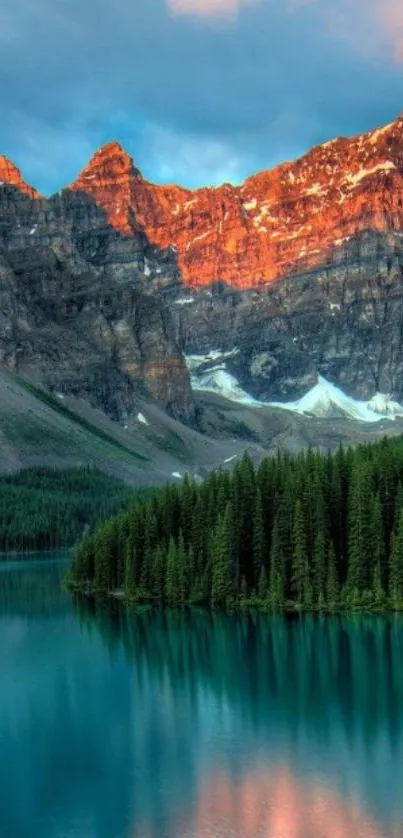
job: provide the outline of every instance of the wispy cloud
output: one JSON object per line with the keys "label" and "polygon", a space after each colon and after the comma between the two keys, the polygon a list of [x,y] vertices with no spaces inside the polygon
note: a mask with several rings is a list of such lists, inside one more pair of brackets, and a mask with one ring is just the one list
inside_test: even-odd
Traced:
{"label": "wispy cloud", "polygon": [[318,19],[326,22],[330,37],[339,38],[351,43],[359,51],[376,57],[388,55],[397,63],[403,63],[403,0],[339,0],[165,0],[169,12],[175,16],[185,16],[208,20],[229,20],[236,21],[242,9],[249,5],[270,5],[279,13],[293,13],[314,8]]}
{"label": "wispy cloud", "polygon": [[383,31],[390,44],[392,50],[392,54],[396,62],[403,63],[403,0],[380,0],[375,5],[375,21]]}
{"label": "wispy cloud", "polygon": [[260,0],[167,0],[167,4],[169,11],[175,15],[189,15],[205,19],[208,18],[236,18],[242,6],[256,2]]}
{"label": "wispy cloud", "polygon": [[352,134],[392,120],[403,108],[401,76],[403,57],[403,0],[90,0],[0,0],[0,76],[3,87],[0,102],[0,152],[12,157],[38,189],[46,193],[72,180],[96,146],[117,138],[133,156],[146,177],[159,181],[172,180],[190,186],[240,180],[249,174],[297,154],[337,134]]}

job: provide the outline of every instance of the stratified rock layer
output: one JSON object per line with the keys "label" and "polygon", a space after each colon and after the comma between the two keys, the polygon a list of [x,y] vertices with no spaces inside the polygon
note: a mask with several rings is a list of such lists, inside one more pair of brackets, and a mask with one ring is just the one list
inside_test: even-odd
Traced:
{"label": "stratified rock layer", "polygon": [[162,299],[145,291],[153,288],[153,276],[157,283],[175,284],[177,273],[176,263],[171,254],[159,253],[141,232],[127,239],[109,225],[104,212],[86,194],[67,191],[46,201],[19,184],[0,184],[0,361],[11,370],[34,377],[51,390],[81,396],[116,420],[124,420],[136,411],[138,395],[152,396],[174,416],[190,419],[193,412],[189,375],[181,352],[176,340],[173,320]]}
{"label": "stratified rock layer", "polygon": [[[3,293],[9,294],[2,310],[0,349],[4,362],[17,368],[40,357],[40,366],[52,386],[85,392],[111,414],[121,417],[132,409],[134,394],[142,386],[178,416],[192,416],[192,401],[182,353],[231,352],[225,367],[252,396],[267,401],[289,401],[300,397],[315,384],[318,372],[356,398],[369,399],[378,391],[403,402],[403,117],[389,125],[352,139],[337,139],[311,150],[303,158],[249,178],[243,185],[191,191],[175,186],[156,186],[147,182],[119,144],[111,143],[97,152],[72,187],[46,201],[22,182],[17,168],[0,157],[0,231]],[[85,335],[85,342],[57,337],[73,327]]]}
{"label": "stratified rock layer", "polygon": [[97,152],[71,188],[86,192],[105,209],[112,227],[130,235],[142,229],[152,243],[160,248],[173,247],[177,250],[179,266],[184,283],[194,287],[208,286],[219,280],[241,290],[269,285],[280,278],[315,267],[330,257],[333,249],[368,229],[403,234],[403,117],[385,127],[351,139],[338,139],[314,148],[302,158],[249,178],[240,188],[228,185],[191,191],[175,186],[156,186],[144,180],[132,160],[117,143],[111,143]]}

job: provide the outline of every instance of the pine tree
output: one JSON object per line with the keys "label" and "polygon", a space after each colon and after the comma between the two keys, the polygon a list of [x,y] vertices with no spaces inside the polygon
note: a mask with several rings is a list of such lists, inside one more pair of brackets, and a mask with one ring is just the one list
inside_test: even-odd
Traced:
{"label": "pine tree", "polygon": [[177,547],[174,538],[171,536],[168,549],[166,566],[165,585],[165,597],[169,604],[175,604],[178,600],[178,583],[177,560]]}
{"label": "pine tree", "polygon": [[269,601],[276,607],[284,605],[285,579],[284,558],[282,548],[282,541],[280,536],[278,518],[275,519],[272,540],[272,545],[270,559],[270,571],[269,594]]}
{"label": "pine tree", "polygon": [[351,486],[349,496],[348,523],[348,565],[347,588],[350,604],[358,604],[360,593],[369,588],[370,583],[369,564],[372,553],[372,546],[373,530],[371,517],[373,508],[372,483],[372,471],[370,463],[360,459],[362,455],[358,454],[353,469]]}
{"label": "pine tree", "polygon": [[326,556],[326,548],[324,535],[323,531],[319,531],[316,536],[314,547],[312,575],[312,589],[314,602],[319,603],[319,599],[323,599],[325,592],[326,568],[325,562]]}
{"label": "pine tree", "polygon": [[266,569],[264,565],[261,566],[258,584],[258,596],[261,601],[266,601],[268,594],[268,587],[267,574]]}
{"label": "pine tree", "polygon": [[301,501],[297,500],[295,506],[293,533],[292,581],[292,591],[296,602],[301,605],[304,600],[304,594],[307,594],[309,571],[307,564],[307,556],[306,537],[304,524],[303,511]]}
{"label": "pine tree", "polygon": [[334,609],[338,607],[340,599],[340,588],[336,556],[333,543],[331,542],[329,546],[328,559],[327,579],[326,584],[326,601],[329,607]]}
{"label": "pine tree", "polygon": [[186,550],[184,538],[182,530],[180,530],[177,546],[176,557],[177,588],[176,595],[177,601],[183,604],[188,600],[190,589],[190,581],[188,573],[188,555]]}
{"label": "pine tree", "polygon": [[129,536],[126,541],[125,550],[125,574],[124,589],[127,596],[132,598],[136,596],[137,592],[136,558],[132,540]]}
{"label": "pine tree", "polygon": [[220,516],[218,523],[215,529],[213,540],[213,558],[211,598],[213,606],[224,606],[229,602],[232,592],[232,584],[230,572],[231,568],[231,534],[229,529],[230,511],[230,504],[228,502],[224,515]]}
{"label": "pine tree", "polygon": [[159,545],[155,548],[152,563],[152,570],[151,591],[153,596],[160,601],[163,599],[164,593],[165,563],[165,552],[162,545]]}
{"label": "pine tree", "polygon": [[253,524],[253,576],[255,585],[258,586],[260,579],[262,568],[266,569],[266,542],[264,524],[262,498],[259,489],[256,495],[256,501]]}
{"label": "pine tree", "polygon": [[394,608],[399,607],[403,605],[403,508],[399,515],[397,530],[393,539],[393,546],[391,554],[390,568],[389,591],[390,599]]}

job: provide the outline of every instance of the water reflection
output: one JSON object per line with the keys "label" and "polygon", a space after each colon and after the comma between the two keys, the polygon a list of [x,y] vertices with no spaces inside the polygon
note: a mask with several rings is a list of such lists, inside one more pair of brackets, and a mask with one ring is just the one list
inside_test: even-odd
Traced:
{"label": "water reflection", "polygon": [[398,617],[323,620],[319,618],[287,619],[252,616],[227,616],[205,612],[133,612],[113,604],[75,602],[60,590],[60,566],[11,567],[0,574],[0,838],[125,838],[367,838],[403,838],[403,804],[400,787],[403,770],[403,621]]}
{"label": "water reflection", "polygon": [[[403,761],[403,622],[399,617],[383,618],[365,617],[324,619],[313,617],[291,619],[224,615],[201,612],[158,612],[139,615],[116,608],[113,618],[113,636],[107,628],[110,613],[100,608],[96,617],[107,645],[119,638],[132,664],[136,695],[140,694],[150,676],[159,697],[150,724],[161,724],[157,734],[161,743],[169,730],[176,739],[177,750],[166,740],[154,760],[158,787],[165,776],[178,774],[178,786],[164,810],[165,821],[134,825],[132,835],[139,838],[207,836],[221,838],[331,838],[395,838],[403,836],[401,788]],[[181,729],[182,702],[187,702],[187,729]],[[147,710],[140,715],[147,730]],[[184,769],[188,780],[181,789]]]}

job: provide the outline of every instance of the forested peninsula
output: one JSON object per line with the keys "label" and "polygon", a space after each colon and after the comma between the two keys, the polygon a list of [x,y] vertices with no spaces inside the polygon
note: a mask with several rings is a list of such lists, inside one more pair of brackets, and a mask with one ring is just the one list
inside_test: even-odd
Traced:
{"label": "forested peninsula", "polygon": [[214,472],[202,485],[185,478],[180,485],[169,485],[144,499],[138,499],[113,517],[100,523],[76,545],[68,579],[71,587],[92,594],[116,594],[136,602],[148,601],[174,606],[194,604],[228,607],[251,605],[269,609],[281,607],[324,610],[365,608],[397,610],[403,608],[403,440],[399,438],[325,455],[310,451],[294,458],[282,453],[264,460],[257,469],[247,454],[231,472]]}

